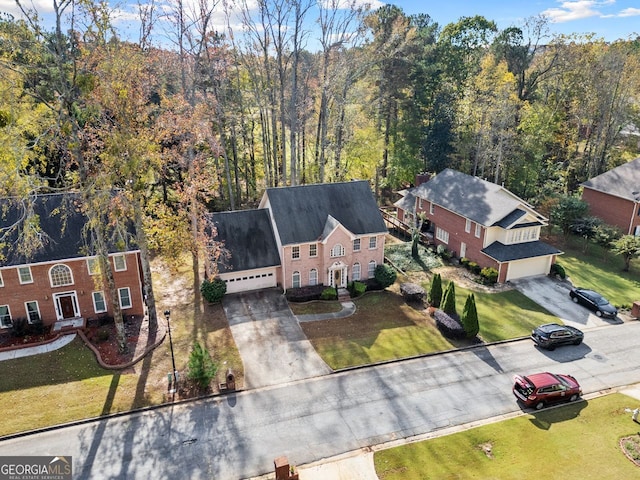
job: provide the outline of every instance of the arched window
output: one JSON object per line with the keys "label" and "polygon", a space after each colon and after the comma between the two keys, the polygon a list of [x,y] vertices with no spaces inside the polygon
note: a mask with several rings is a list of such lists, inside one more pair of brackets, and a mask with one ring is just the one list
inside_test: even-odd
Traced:
{"label": "arched window", "polygon": [[292,277],[292,286],[293,288],[297,288],[300,287],[300,272],[298,271],[294,271]]}
{"label": "arched window", "polygon": [[376,262],[373,260],[371,260],[368,265],[368,278],[374,278],[375,270],[376,266],[377,266]]}
{"label": "arched window", "polygon": [[315,269],[311,269],[309,273],[309,285],[313,286],[317,285],[318,272],[317,269],[313,268]]}
{"label": "arched window", "polygon": [[352,280],[354,281],[358,281],[360,280],[361,272],[361,267],[360,263],[356,263],[353,265],[352,272]]}
{"label": "arched window", "polygon": [[331,250],[331,257],[341,257],[345,255],[345,251],[344,247],[340,244],[336,244]]}
{"label": "arched window", "polygon": [[61,264],[57,264],[52,267],[49,272],[51,286],[55,287],[71,285],[73,284],[73,279],[71,270],[68,266]]}

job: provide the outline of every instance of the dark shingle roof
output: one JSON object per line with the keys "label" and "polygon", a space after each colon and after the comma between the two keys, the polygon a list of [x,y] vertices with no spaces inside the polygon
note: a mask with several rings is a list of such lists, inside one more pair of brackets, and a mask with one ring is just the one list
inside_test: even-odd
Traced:
{"label": "dark shingle roof", "polygon": [[265,194],[270,204],[280,241],[284,245],[316,241],[322,237],[329,214],[353,234],[360,235],[378,233],[386,233],[387,229],[367,181],[353,181],[340,183],[308,185],[267,189]]}
{"label": "dark shingle roof", "polygon": [[[12,230],[4,240],[5,246],[0,252],[5,258],[0,261],[0,266],[13,266],[31,263],[49,262],[89,256],[95,254],[85,240],[84,229],[87,219],[81,209],[81,200],[78,194],[45,194],[37,196],[33,201],[33,213],[38,216],[40,236],[43,246],[37,251],[32,253],[28,256],[16,250],[15,244],[24,227],[23,222],[27,203],[15,198],[6,198],[0,199],[0,230],[3,234],[12,226],[17,227]],[[136,250],[136,248],[120,249],[113,240],[108,247],[109,253],[123,251]],[[130,241],[135,231],[131,225],[128,232]]]}
{"label": "dark shingle roof", "polygon": [[514,213],[517,209],[530,208],[525,202],[501,186],[451,169],[445,169],[426,182],[411,190],[414,195],[441,206],[459,215],[485,226],[493,226],[504,220]]}
{"label": "dark shingle roof", "polygon": [[481,251],[498,262],[506,262],[523,259],[536,257],[547,256],[557,254],[562,254],[563,252],[552,246],[540,241],[536,241],[516,244],[506,245],[496,241]]}
{"label": "dark shingle roof", "polygon": [[625,164],[612,169],[583,183],[582,186],[595,190],[633,201],[640,199],[640,157]]}
{"label": "dark shingle roof", "polygon": [[211,217],[217,232],[216,241],[224,242],[224,248],[230,255],[226,258],[222,257],[217,266],[221,272],[249,270],[279,265],[280,261],[278,250],[273,232],[268,210],[264,209],[213,213]]}

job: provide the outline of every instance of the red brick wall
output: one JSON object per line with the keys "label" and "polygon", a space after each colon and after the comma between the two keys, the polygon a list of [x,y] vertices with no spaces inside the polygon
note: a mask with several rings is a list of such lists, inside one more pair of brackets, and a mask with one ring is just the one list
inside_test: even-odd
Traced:
{"label": "red brick wall", "polygon": [[583,189],[582,199],[589,204],[589,214],[600,218],[608,224],[617,226],[626,234],[633,234],[636,226],[640,225],[640,218],[634,210],[635,206],[634,202],[613,196],[588,188]]}
{"label": "red brick wall", "polygon": [[[96,284],[97,277],[89,276],[86,259],[77,259],[61,262],[56,262],[45,264],[31,265],[31,273],[34,283],[20,284],[17,268],[7,268],[0,270],[4,286],[0,288],[0,305],[8,305],[12,318],[27,317],[25,302],[32,301],[37,301],[41,317],[45,325],[49,325],[55,322],[56,316],[53,294],[67,292],[76,292],[81,316],[86,319],[98,316],[94,310],[92,291],[103,291],[105,296],[108,310],[105,315],[112,315],[107,289]],[[133,308],[123,309],[123,315],[144,315],[144,307],[142,293],[142,277],[140,271],[138,252],[126,253],[127,271],[114,272],[114,277],[117,288],[129,287]],[[53,266],[60,263],[66,265],[72,270],[73,278],[73,285],[58,287],[51,287],[49,271]]]}

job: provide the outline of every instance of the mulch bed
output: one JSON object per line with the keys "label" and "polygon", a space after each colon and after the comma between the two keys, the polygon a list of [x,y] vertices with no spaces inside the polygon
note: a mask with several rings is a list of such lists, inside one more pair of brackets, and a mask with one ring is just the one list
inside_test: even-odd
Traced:
{"label": "mulch bed", "polygon": [[[148,327],[143,325],[144,317],[135,316],[137,317],[127,317],[125,324],[125,328],[127,344],[127,348],[124,353],[120,351],[117,339],[117,333],[115,323],[111,321],[101,324],[92,324],[87,326],[84,331],[87,338],[99,352],[104,363],[108,365],[123,365],[133,360],[139,337],[142,333],[141,329]],[[146,341],[146,333],[144,336]]]}
{"label": "mulch bed", "polygon": [[10,332],[0,334],[0,348],[19,347],[24,347],[50,341],[56,338],[59,334],[58,332],[54,333],[50,332],[36,335],[31,334],[19,337],[13,336]]}
{"label": "mulch bed", "polygon": [[637,434],[626,437],[620,439],[619,444],[621,449],[627,458],[632,461],[635,465],[640,467],[640,435]]}

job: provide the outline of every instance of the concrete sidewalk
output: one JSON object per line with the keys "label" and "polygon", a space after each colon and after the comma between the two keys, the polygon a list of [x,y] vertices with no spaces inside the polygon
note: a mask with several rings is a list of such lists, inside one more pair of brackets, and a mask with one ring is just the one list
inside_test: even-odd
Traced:
{"label": "concrete sidewalk", "polygon": [[76,333],[71,333],[69,334],[63,335],[51,342],[30,347],[23,347],[0,352],[0,361],[9,360],[50,352],[61,348],[72,342],[76,337]]}

